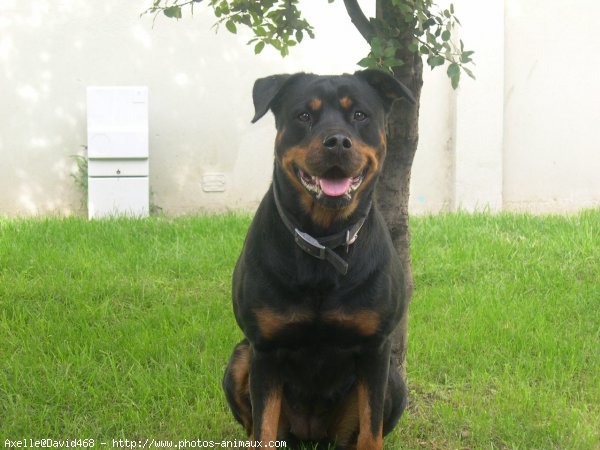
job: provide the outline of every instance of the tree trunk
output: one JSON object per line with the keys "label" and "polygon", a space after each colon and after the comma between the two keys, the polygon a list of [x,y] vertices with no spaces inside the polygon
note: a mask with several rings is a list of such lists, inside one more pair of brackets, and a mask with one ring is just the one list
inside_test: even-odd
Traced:
{"label": "tree trunk", "polygon": [[[411,267],[408,207],[411,169],[418,142],[418,123],[421,87],[423,83],[423,63],[420,54],[412,52],[408,49],[414,38],[412,31],[398,14],[391,0],[376,0],[376,18],[387,27],[400,32],[398,39],[401,45],[395,56],[405,63],[394,70],[394,76],[412,91],[416,101],[414,105],[400,101],[395,104],[388,119],[387,144],[387,155],[376,193],[377,202],[389,229],[393,243],[401,259],[406,283],[405,297],[409,303],[414,289]],[[406,359],[408,340],[408,308],[392,337],[392,352],[402,376],[406,381]],[[366,41],[370,43],[377,33],[376,27],[366,18],[357,0],[344,0],[345,7],[352,22]],[[390,36],[379,36],[386,40]]]}
{"label": "tree trunk", "polygon": [[[376,194],[379,207],[389,228],[393,243],[402,261],[406,285],[406,298],[409,303],[414,289],[411,266],[408,206],[411,169],[418,142],[418,126],[420,95],[423,82],[423,63],[420,55],[409,51],[408,46],[413,40],[412,34],[407,33],[400,41],[404,45],[396,56],[406,63],[394,70],[394,76],[412,91],[417,102],[413,105],[402,101],[396,102],[389,116],[387,136],[387,153],[382,174],[379,180]],[[392,336],[392,353],[403,377],[406,381],[406,359],[408,340],[408,309]],[[384,20],[389,24],[391,15],[385,12],[389,0],[378,0],[377,5],[377,18]]]}

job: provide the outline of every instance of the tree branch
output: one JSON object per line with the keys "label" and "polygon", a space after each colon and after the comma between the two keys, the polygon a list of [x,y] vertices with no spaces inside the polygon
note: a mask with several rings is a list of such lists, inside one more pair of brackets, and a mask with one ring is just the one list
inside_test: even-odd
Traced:
{"label": "tree branch", "polygon": [[292,23],[292,17],[293,19],[292,12],[292,4],[291,0],[287,0],[285,6],[285,18],[288,23]]}
{"label": "tree branch", "polygon": [[352,22],[363,37],[370,45],[371,41],[376,34],[375,29],[369,20],[365,15],[359,5],[357,0],[344,0],[344,4],[347,12]]}

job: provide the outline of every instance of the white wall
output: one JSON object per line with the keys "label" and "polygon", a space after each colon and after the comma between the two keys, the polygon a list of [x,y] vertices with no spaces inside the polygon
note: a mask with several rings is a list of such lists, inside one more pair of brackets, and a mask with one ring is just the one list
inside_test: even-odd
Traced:
{"label": "white wall", "polygon": [[504,151],[504,170],[504,207],[513,210],[555,211],[570,211],[580,208],[600,205],[600,60],[600,34],[597,20],[600,13],[600,2],[595,0],[559,1],[506,0],[506,35]]}
{"label": "white wall", "polygon": [[476,66],[476,82],[464,75],[457,96],[456,123],[455,137],[456,143],[455,152],[454,209],[479,210],[486,209],[497,211],[502,209],[503,195],[503,124],[504,102],[504,0],[496,0],[484,2],[477,0],[459,0],[458,6],[462,12],[460,18],[462,26],[458,31],[460,38],[467,43],[467,49],[475,50]]}
{"label": "white wall", "polygon": [[[85,88],[89,85],[148,85],[150,90],[150,109],[151,185],[154,203],[171,213],[184,213],[207,209],[254,207],[266,189],[272,172],[273,122],[270,116],[253,126],[249,122],[253,114],[251,87],[256,78],[278,72],[309,71],[332,73],[357,70],[355,63],[368,49],[350,23],[341,4],[306,2],[310,19],[317,29],[318,39],[304,43],[292,57],[283,59],[270,48],[257,57],[245,43],[250,35],[233,36],[224,30],[217,35],[211,28],[216,18],[205,8],[197,8],[195,16],[176,21],[159,16],[154,24],[151,16],[140,17],[140,13],[152,2],[109,0],[94,3],[84,0],[0,0],[0,82],[2,86],[0,106],[0,153],[2,175],[0,179],[0,214],[71,213],[79,207],[79,197],[70,175],[75,169],[70,155],[80,152],[80,146],[86,143],[85,124]],[[203,173],[226,174],[227,188],[223,194],[205,194],[200,182]]]}
{"label": "white wall", "polygon": [[[324,0],[304,0],[308,18],[315,25],[317,40],[303,42],[285,60],[269,48],[257,57],[245,43],[250,36],[211,31],[215,18],[202,6],[179,22],[158,16],[153,28],[151,16],[138,17],[152,1],[26,0],[0,0],[0,215],[69,214],[79,211],[81,197],[71,178],[76,166],[70,156],[80,152],[85,141],[85,88],[89,85],[148,85],[150,92],[150,118],[151,186],[154,204],[173,214],[256,207],[271,177],[274,129],[270,115],[252,126],[251,88],[255,78],[278,72],[310,71],[318,73],[353,72],[368,49],[348,19],[340,0],[331,5]],[[600,2],[580,0],[567,3],[556,0],[493,0],[484,11],[477,0],[456,0],[457,12],[464,25],[460,32],[470,49],[475,49],[477,82],[464,78],[458,91],[453,93],[443,70],[426,71],[421,107],[420,144],[413,170],[411,208],[414,213],[465,208],[568,210],[600,204],[599,141],[596,131],[600,90],[595,81],[599,63],[591,56],[600,46],[592,18],[600,12]],[[224,173],[227,179],[224,193],[203,193],[201,182],[204,173]],[[363,7],[372,14],[373,0],[363,0]]]}

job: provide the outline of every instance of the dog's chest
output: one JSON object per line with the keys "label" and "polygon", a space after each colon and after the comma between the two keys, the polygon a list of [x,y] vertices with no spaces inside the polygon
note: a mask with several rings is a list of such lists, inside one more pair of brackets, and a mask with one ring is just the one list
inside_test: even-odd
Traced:
{"label": "dog's chest", "polygon": [[344,299],[338,295],[329,297],[309,297],[289,299],[279,302],[274,306],[265,305],[255,309],[254,313],[259,334],[264,340],[282,343],[288,345],[325,342],[345,346],[350,346],[358,344],[364,340],[374,336],[382,329],[383,322],[381,313],[376,309],[367,307],[368,299],[362,301],[358,295],[353,298]]}

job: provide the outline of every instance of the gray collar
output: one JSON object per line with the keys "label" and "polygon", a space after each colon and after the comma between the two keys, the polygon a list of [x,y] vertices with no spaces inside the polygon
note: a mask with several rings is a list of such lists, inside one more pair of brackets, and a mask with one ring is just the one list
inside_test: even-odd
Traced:
{"label": "gray collar", "polygon": [[346,275],[349,263],[332,250],[344,245],[348,253],[349,246],[355,243],[359,232],[369,214],[373,202],[369,202],[366,214],[349,227],[335,234],[316,238],[300,230],[294,223],[285,213],[280,202],[276,187],[273,184],[272,188],[277,211],[283,223],[293,236],[296,243],[303,251],[316,258],[322,260],[326,260],[333,265],[336,270],[343,275]]}

